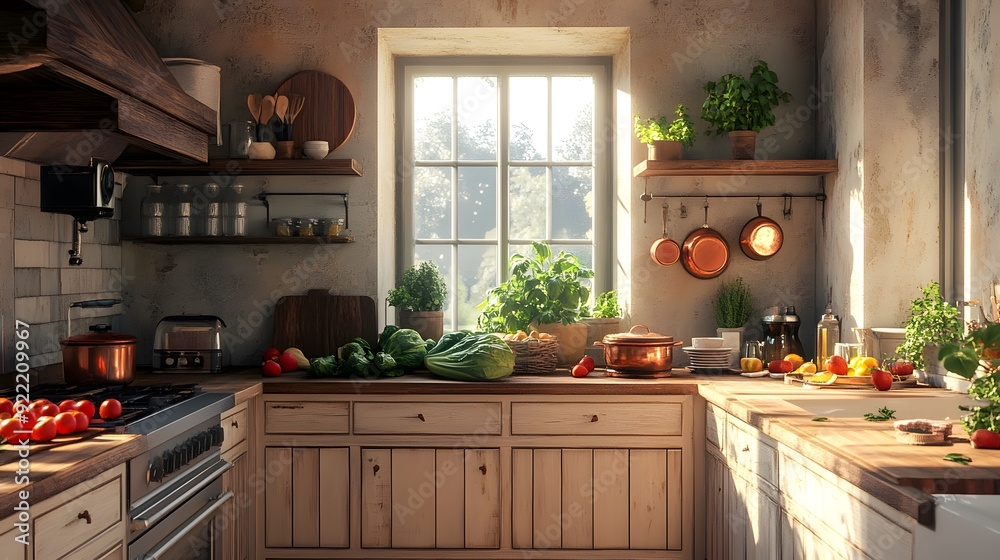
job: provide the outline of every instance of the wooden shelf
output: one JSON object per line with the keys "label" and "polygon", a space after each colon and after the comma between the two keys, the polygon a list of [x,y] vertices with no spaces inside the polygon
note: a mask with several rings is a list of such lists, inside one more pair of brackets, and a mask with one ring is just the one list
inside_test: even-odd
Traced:
{"label": "wooden shelf", "polygon": [[270,160],[226,159],[224,160],[213,160],[204,165],[180,165],[167,162],[130,162],[112,165],[116,171],[121,171],[136,175],[169,176],[220,174],[237,175],[346,175],[363,176],[362,166],[355,159],[324,159],[320,160],[304,159],[276,159]]}
{"label": "wooden shelf", "polygon": [[127,237],[123,240],[138,243],[167,245],[172,244],[224,245],[271,244],[339,244],[354,243],[356,238],[349,236],[326,237],[322,236],[292,237],[279,237],[275,236],[259,237],[222,236],[216,237],[169,237]]}
{"label": "wooden shelf", "polygon": [[636,165],[633,170],[633,176],[638,177],[669,176],[724,176],[735,175],[786,176],[816,176],[834,172],[837,168],[837,160],[685,160],[655,161],[645,160]]}

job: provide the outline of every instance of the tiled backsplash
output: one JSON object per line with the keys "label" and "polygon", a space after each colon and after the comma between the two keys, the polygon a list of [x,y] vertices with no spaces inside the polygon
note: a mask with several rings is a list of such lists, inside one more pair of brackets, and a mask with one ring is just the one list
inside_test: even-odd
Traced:
{"label": "tiled backsplash", "polygon": [[[68,252],[71,245],[73,221],[70,216],[43,212],[39,210],[39,165],[0,157],[0,310],[3,316],[3,371],[10,372],[14,367],[14,333],[15,319],[29,324],[29,363],[33,368],[61,362],[60,340],[66,336],[67,307],[74,301],[121,297],[121,253],[118,210],[113,218],[96,220],[88,224],[90,231],[84,234],[82,251],[84,262],[81,267],[69,267]],[[73,334],[84,332],[89,324],[110,323],[116,330],[120,325],[121,308],[74,310]],[[120,199],[122,189],[118,186],[115,196]]]}

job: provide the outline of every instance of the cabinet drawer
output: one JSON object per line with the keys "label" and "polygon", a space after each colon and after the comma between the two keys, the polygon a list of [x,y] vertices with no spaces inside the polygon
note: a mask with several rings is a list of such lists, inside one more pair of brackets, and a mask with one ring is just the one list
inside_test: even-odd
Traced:
{"label": "cabinet drawer", "polygon": [[247,410],[245,406],[238,410],[224,417],[221,422],[221,426],[224,434],[222,449],[223,452],[227,451],[236,445],[246,440],[247,426]]}
{"label": "cabinet drawer", "polygon": [[725,442],[725,431],[727,413],[715,405],[708,404],[706,408],[706,439],[718,449],[723,450]]}
{"label": "cabinet drawer", "polygon": [[501,421],[500,404],[496,402],[468,403],[441,403],[419,402],[390,403],[385,402],[355,402],[354,407],[354,434],[452,434],[459,435],[468,434],[501,435]]}
{"label": "cabinet drawer", "polygon": [[683,430],[683,412],[681,403],[516,403],[511,404],[511,434],[516,435],[632,435],[665,436],[681,435]]}
{"label": "cabinet drawer", "polygon": [[347,434],[349,427],[349,406],[347,402],[299,401],[270,401],[265,403],[265,433],[272,434]]}
{"label": "cabinet drawer", "polygon": [[[67,557],[70,552],[91,540],[110,528],[122,522],[123,518],[122,505],[122,492],[123,476],[118,476],[82,493],[38,517],[34,524],[36,537],[34,541],[36,560],[53,560]],[[75,488],[68,491],[75,494]]]}
{"label": "cabinet drawer", "polygon": [[726,457],[733,464],[775,487],[777,486],[777,452],[775,447],[769,442],[770,438],[762,434],[757,430],[734,418],[730,418],[726,430]]}

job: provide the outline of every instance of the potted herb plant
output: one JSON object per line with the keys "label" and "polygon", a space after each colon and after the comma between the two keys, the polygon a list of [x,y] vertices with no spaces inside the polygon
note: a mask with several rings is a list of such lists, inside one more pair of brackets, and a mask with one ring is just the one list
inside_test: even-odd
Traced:
{"label": "potted herb plant", "polygon": [[766,62],[759,59],[752,70],[749,79],[740,74],[729,73],[723,76],[717,81],[708,81],[703,88],[708,94],[702,106],[702,119],[709,124],[708,135],[728,133],[731,141],[733,159],[754,159],[756,133],[776,122],[773,109],[781,103],[790,101],[790,95],[778,88],[778,75],[769,69]]}
{"label": "potted herb plant", "polygon": [[896,348],[896,353],[904,359],[913,362],[915,368],[934,374],[943,374],[938,358],[939,344],[956,342],[962,337],[963,327],[960,310],[947,303],[941,296],[939,283],[931,282],[921,289],[923,296],[911,301],[910,316],[904,324],[905,331],[903,344]]}
{"label": "potted herb plant", "polygon": [[588,327],[587,342],[589,348],[594,342],[603,340],[604,336],[621,332],[621,308],[619,304],[617,290],[611,290],[602,293],[596,298],[592,315],[585,312],[582,320]]}
{"label": "potted herb plant", "polygon": [[510,270],[509,279],[487,293],[486,297],[477,307],[481,313],[477,325],[484,331],[510,333],[535,329],[558,337],[558,358],[560,364],[576,363],[583,356],[587,341],[587,326],[580,322],[582,307],[588,302],[590,290],[582,281],[594,277],[593,271],[582,264],[576,256],[562,250],[553,257],[551,246],[541,242],[533,242],[531,255],[514,254],[510,259],[509,266]]}
{"label": "potted herb plant", "polygon": [[396,308],[398,325],[402,328],[408,328],[418,331],[423,339],[439,340],[443,333],[443,308],[447,295],[447,288],[444,279],[435,264],[428,260],[407,268],[398,284],[388,292],[387,303]]}
{"label": "potted herb plant", "polygon": [[974,447],[1000,448],[1000,323],[989,323],[971,331],[963,341],[942,344],[938,356],[945,368],[971,381],[968,391],[970,397],[980,400],[983,404],[978,406],[960,407],[963,411],[970,413],[962,418],[963,425],[969,434]]}
{"label": "potted herb plant", "polygon": [[739,359],[745,325],[749,320],[754,308],[754,299],[748,286],[743,282],[742,277],[738,275],[732,282],[723,282],[717,292],[713,304],[717,326],[717,336],[723,338],[723,347],[732,348],[732,361],[735,362]]}
{"label": "potted herb plant", "polygon": [[697,134],[683,104],[679,104],[674,112],[679,117],[670,122],[665,115],[660,115],[655,118],[648,118],[644,123],[638,114],[634,118],[634,125],[636,137],[643,143],[648,145],[648,159],[653,161],[674,160],[681,159],[681,148],[690,148],[693,144]]}

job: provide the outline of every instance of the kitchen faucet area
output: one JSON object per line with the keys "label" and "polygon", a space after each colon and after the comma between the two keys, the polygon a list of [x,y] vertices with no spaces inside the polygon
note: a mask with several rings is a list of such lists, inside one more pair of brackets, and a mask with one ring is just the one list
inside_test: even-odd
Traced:
{"label": "kitchen faucet area", "polygon": [[236,560],[309,558],[800,559],[934,560],[994,556],[1000,541],[1000,170],[993,122],[1000,107],[1000,14],[988,0],[216,0],[8,0],[0,12],[0,196],[0,560]]}

